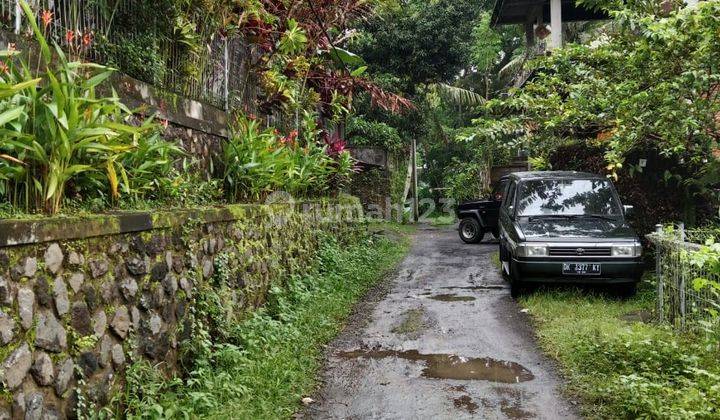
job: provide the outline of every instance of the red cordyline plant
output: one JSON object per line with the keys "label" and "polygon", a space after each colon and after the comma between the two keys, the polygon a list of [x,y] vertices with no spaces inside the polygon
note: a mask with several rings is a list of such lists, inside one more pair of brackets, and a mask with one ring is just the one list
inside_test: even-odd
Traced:
{"label": "red cordyline plant", "polygon": [[[372,104],[390,112],[397,113],[414,108],[411,101],[398,95],[385,91],[368,79],[351,74],[346,65],[337,61],[342,61],[333,47],[339,47],[349,40],[355,32],[350,26],[373,15],[374,0],[295,0],[285,1],[263,0],[251,0],[254,8],[246,10],[240,15],[239,27],[249,41],[255,44],[270,58],[278,53],[279,40],[288,28],[289,22],[295,22],[304,32],[306,39],[304,55],[309,58],[317,58],[319,52],[327,58],[323,60],[310,60],[310,69],[304,76],[309,87],[315,89],[320,95],[320,111],[323,116],[329,116],[333,98],[337,93],[346,98],[348,105],[356,91],[364,91],[371,95]],[[286,100],[278,92],[268,96],[265,104],[261,105],[261,109],[269,109]],[[299,77],[293,69],[284,74]],[[267,65],[267,60],[260,60],[263,65]]]}

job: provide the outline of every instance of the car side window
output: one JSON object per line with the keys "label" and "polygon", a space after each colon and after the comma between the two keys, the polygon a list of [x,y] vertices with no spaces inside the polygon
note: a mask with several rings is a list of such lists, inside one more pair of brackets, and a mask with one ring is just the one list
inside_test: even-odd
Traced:
{"label": "car side window", "polygon": [[511,182],[507,188],[507,192],[504,198],[503,206],[506,210],[509,215],[514,215],[514,205],[516,189],[516,182]]}

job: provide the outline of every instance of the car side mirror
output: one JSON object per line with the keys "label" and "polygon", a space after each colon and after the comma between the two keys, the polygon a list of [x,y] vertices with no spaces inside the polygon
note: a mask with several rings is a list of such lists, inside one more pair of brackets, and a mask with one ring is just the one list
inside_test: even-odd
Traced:
{"label": "car side mirror", "polygon": [[627,216],[632,215],[634,212],[634,206],[630,205],[624,205],[623,207],[624,211],[624,215]]}

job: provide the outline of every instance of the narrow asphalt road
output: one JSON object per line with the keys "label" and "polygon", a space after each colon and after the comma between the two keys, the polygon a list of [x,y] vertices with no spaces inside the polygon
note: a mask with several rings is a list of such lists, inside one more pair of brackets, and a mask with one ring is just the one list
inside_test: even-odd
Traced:
{"label": "narrow asphalt road", "polygon": [[534,340],[529,318],[510,297],[508,288],[491,259],[497,248],[495,240],[477,245],[463,245],[453,228],[422,227],[414,236],[411,252],[391,279],[374,289],[356,309],[343,333],[328,348],[322,389],[304,415],[309,418],[356,419],[446,419],[469,418],[498,419],[556,419],[577,418],[570,404],[559,395],[559,381],[552,364],[540,352]]}

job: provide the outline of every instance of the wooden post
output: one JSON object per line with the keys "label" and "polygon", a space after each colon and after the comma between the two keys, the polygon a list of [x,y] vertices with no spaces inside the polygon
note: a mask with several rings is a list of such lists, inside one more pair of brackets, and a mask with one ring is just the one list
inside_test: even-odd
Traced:
{"label": "wooden post", "polygon": [[561,0],[550,0],[551,24],[551,41],[548,48],[552,49],[561,48],[563,43],[562,26],[562,4]]}
{"label": "wooden post", "polygon": [[664,323],[664,289],[661,258],[662,258],[662,249],[661,251],[662,243],[662,225],[658,224],[656,226],[655,232],[657,236],[656,249],[656,266],[657,288],[657,308],[659,321]]}
{"label": "wooden post", "polygon": [[534,6],[527,15],[526,21],[524,26],[526,41],[528,48],[534,47],[536,43],[535,34],[535,24],[542,24],[542,8],[538,6]]}
{"label": "wooden post", "polygon": [[416,224],[419,219],[418,187],[417,172],[417,147],[416,140],[413,136],[412,143],[411,159],[412,167],[412,180],[413,202],[412,204],[413,220]]}

